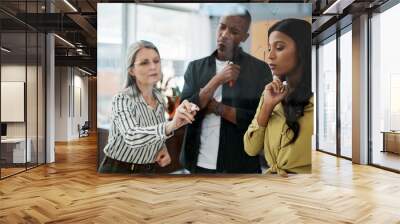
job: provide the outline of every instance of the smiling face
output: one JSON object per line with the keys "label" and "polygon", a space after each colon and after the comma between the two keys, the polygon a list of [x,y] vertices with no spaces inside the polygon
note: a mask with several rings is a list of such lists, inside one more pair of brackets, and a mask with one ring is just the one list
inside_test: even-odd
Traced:
{"label": "smiling face", "polygon": [[137,52],[135,61],[134,61],[132,66],[129,72],[132,76],[136,78],[136,82],[140,85],[154,85],[161,80],[161,70],[160,57],[158,53],[153,49],[143,48]]}
{"label": "smiling face", "polygon": [[268,45],[268,54],[266,58],[267,63],[272,71],[273,75],[280,77],[287,75],[294,71],[297,66],[298,62],[297,52],[296,45],[293,39],[287,35],[281,32],[277,31],[273,31],[269,36]]}
{"label": "smiling face", "polygon": [[222,60],[232,60],[234,50],[238,47],[240,43],[245,41],[248,36],[247,30],[248,30],[249,23],[246,19],[241,16],[225,16],[220,19],[220,22],[217,31],[217,44],[218,58]]}

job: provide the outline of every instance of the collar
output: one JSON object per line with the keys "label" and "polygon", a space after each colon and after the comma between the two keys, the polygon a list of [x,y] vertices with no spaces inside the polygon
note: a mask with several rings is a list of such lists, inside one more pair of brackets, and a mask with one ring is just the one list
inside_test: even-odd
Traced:
{"label": "collar", "polygon": [[[134,101],[142,103],[147,105],[146,101],[145,101],[143,96],[140,92],[137,86],[133,85],[132,85],[130,89],[130,92],[132,96],[134,99]],[[165,108],[166,108],[166,104],[160,91],[154,87],[152,91],[153,95],[156,99],[158,101],[159,105],[161,105]]]}
{"label": "collar", "polygon": [[[236,57],[234,61],[235,64],[240,64],[243,58],[245,53],[241,47],[238,47],[238,52]],[[214,62],[217,57],[217,50],[214,50],[210,56],[209,57],[213,60],[210,60],[210,62],[212,61]]]}

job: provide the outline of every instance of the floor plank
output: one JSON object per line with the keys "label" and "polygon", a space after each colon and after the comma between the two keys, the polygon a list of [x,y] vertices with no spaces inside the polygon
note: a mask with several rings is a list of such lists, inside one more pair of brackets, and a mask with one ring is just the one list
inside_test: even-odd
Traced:
{"label": "floor plank", "polygon": [[369,166],[355,165],[349,161],[318,152],[313,152],[313,173],[309,175],[291,175],[288,179],[273,175],[185,176],[146,176],[100,175],[96,174],[96,139],[92,136],[64,144],[59,142],[56,146],[56,163],[42,166],[0,181],[0,223],[400,223],[400,175]]}

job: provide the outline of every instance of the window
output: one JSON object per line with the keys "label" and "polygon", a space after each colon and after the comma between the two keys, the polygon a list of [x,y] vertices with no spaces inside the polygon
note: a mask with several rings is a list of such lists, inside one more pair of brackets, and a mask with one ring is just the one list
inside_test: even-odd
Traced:
{"label": "window", "polygon": [[396,28],[400,19],[400,5],[397,5],[379,14],[375,14],[371,19],[371,27],[372,31],[371,44],[371,58],[372,62],[371,81],[371,109],[370,114],[372,123],[371,127],[372,153],[372,163],[378,165],[393,169],[400,170],[400,149],[397,153],[393,153],[400,147],[400,102],[399,98],[400,94],[400,64],[398,60],[398,52],[400,52],[400,46],[398,42],[400,35]]}
{"label": "window", "polygon": [[320,45],[318,49],[318,109],[318,143],[317,147],[320,150],[332,153],[336,153],[336,43],[335,36],[332,36],[327,42]]}
{"label": "window", "polygon": [[340,148],[341,156],[352,158],[352,38],[351,25],[348,31],[340,36]]}

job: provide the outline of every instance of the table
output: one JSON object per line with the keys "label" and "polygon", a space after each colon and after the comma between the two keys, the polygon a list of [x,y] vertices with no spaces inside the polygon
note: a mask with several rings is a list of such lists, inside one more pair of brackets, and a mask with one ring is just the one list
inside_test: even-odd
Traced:
{"label": "table", "polygon": [[[28,138],[25,142],[25,138],[7,138],[5,139],[1,139],[1,156],[5,161],[5,163],[22,163],[31,162],[31,148],[32,142],[30,138]],[[25,150],[25,143],[27,142],[28,143],[26,149],[26,153]]]}
{"label": "table", "polygon": [[384,131],[380,132],[383,133],[383,148],[382,152],[390,152],[398,154],[400,154],[400,131]]}

